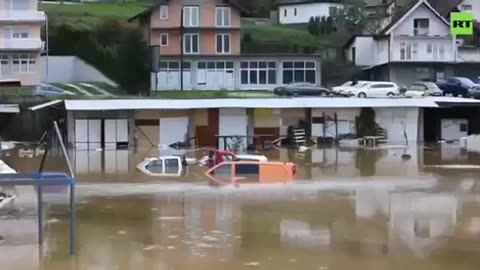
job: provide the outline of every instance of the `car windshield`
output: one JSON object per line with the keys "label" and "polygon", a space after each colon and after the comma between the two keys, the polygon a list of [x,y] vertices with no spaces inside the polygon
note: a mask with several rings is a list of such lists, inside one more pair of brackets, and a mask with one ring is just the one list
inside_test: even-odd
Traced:
{"label": "car windshield", "polygon": [[408,89],[410,91],[425,91],[426,89],[427,88],[423,85],[419,84],[415,84],[411,85]]}
{"label": "car windshield", "polygon": [[459,77],[458,79],[463,85],[468,86],[472,86],[476,84],[471,80],[467,78]]}

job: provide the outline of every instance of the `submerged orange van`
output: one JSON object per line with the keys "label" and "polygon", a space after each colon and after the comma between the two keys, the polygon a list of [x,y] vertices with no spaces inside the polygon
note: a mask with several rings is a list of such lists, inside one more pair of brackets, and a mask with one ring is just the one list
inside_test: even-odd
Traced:
{"label": "submerged orange van", "polygon": [[296,167],[294,163],[284,162],[265,162],[243,161],[236,161],[234,162],[224,162],[219,164],[208,170],[205,174],[210,180],[211,184],[216,185],[233,185],[237,186],[243,184],[254,184],[277,183],[286,183],[293,182],[296,171]]}

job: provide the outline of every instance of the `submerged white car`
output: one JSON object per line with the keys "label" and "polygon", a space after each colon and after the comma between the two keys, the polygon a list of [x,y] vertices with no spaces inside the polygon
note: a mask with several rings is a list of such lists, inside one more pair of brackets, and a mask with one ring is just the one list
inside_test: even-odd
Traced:
{"label": "submerged white car", "polygon": [[359,98],[376,97],[393,97],[400,94],[400,90],[399,86],[395,83],[391,82],[368,82],[358,87],[349,89],[349,95],[354,96]]}
{"label": "submerged white car", "polygon": [[151,176],[174,176],[176,177],[181,176],[184,168],[182,158],[178,156],[162,156],[164,157],[152,158],[146,158],[144,161],[137,165],[137,168],[144,173]]}

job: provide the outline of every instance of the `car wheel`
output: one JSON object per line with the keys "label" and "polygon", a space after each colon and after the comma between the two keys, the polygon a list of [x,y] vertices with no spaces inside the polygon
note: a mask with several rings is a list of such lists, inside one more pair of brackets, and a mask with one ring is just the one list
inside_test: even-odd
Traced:
{"label": "car wheel", "polygon": [[392,92],[388,92],[390,93],[387,93],[387,97],[391,97],[390,98],[395,96],[396,95]]}
{"label": "car wheel", "polygon": [[362,92],[358,94],[358,98],[366,98],[367,97],[366,93]]}
{"label": "car wheel", "polygon": [[319,94],[319,96],[323,97],[328,96],[328,93],[325,91],[321,91]]}
{"label": "car wheel", "polygon": [[453,94],[454,97],[458,97],[458,94],[454,93],[456,94]]}

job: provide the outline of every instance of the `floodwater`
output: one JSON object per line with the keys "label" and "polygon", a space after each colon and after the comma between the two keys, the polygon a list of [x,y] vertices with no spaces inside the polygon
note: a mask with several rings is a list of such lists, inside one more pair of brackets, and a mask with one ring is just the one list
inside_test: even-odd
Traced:
{"label": "floodwater", "polygon": [[[333,148],[314,149],[301,154],[283,149],[264,152],[270,159],[296,162],[298,167],[298,181],[291,185],[213,188],[205,184],[204,167],[191,167],[185,175],[178,178],[161,178],[142,175],[135,167],[145,157],[158,155],[157,151],[148,149],[109,151],[71,152],[77,178],[77,256],[69,257],[69,221],[65,198],[58,194],[47,194],[46,221],[45,230],[46,240],[40,253],[37,243],[36,219],[34,199],[21,201],[22,197],[33,196],[33,187],[19,190],[18,213],[0,219],[0,269],[46,269],[50,270],[143,269],[179,270],[196,269],[266,269],[405,270],[461,270],[480,269],[480,155],[465,152],[455,145],[440,145],[403,147],[392,146],[374,150]],[[9,165],[22,172],[37,171],[41,157],[19,157],[19,151],[13,151],[3,158]],[[64,170],[64,165],[56,152],[47,159],[46,168],[50,170]]]}

